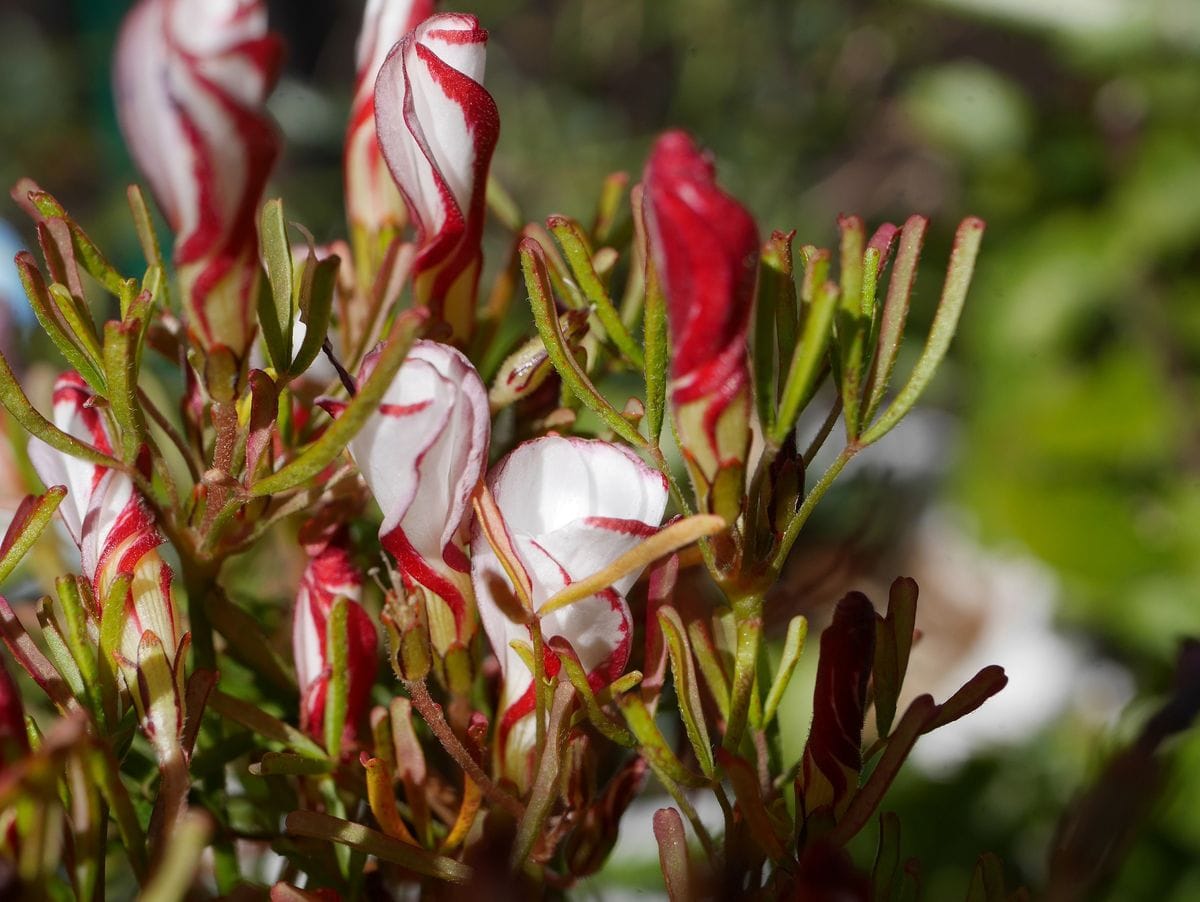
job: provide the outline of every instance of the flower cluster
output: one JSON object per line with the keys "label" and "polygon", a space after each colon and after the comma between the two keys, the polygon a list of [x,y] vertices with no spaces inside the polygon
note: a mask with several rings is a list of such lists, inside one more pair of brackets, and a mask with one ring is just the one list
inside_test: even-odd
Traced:
{"label": "flower cluster", "polygon": [[[62,823],[66,797],[76,896],[94,897],[110,813],[148,898],[194,881],[210,838],[219,892],[237,894],[235,870],[253,871],[250,837],[290,836],[273,847],[291,859],[271,898],[304,899],[362,892],[362,863],[384,894],[498,875],[557,889],[598,870],[614,845],[621,816],[652,773],[677,805],[654,816],[664,872],[675,899],[700,872],[727,891],[795,897],[865,824],[916,737],[970,712],[1003,685],[1003,674],[988,668],[942,706],[925,695],[894,717],[915,628],[916,585],[898,580],[883,615],[858,593],[843,598],[821,643],[812,736],[785,767],[777,717],[808,626],[792,617],[776,668],[766,652],[765,610],[807,516],[851,457],[886,433],[916,401],[946,346],[933,341],[906,388],[885,405],[925,222],[918,218],[865,239],[861,222],[846,217],[836,282],[829,251],[805,247],[802,273],[792,271],[791,236],[776,233],[763,245],[752,214],[717,184],[714,162],[687,133],[671,130],[655,141],[640,184],[609,178],[593,227],[559,215],[497,235],[511,251],[479,305],[490,165],[500,132],[497,105],[483,85],[488,34],[472,15],[434,12],[431,0],[368,0],[342,173],[348,235],[323,247],[294,243],[281,200],[263,198],[280,139],[264,108],[281,59],[262,0],[140,0],[126,18],[115,53],[120,126],[174,234],[174,292],[139,189],[128,194],[147,263],[141,280],[120,274],[55,199],[28,182],[16,192],[35,217],[45,265],[22,253],[16,260],[37,318],[71,367],[54,385],[52,418],[43,418],[0,356],[0,400],[31,437],[28,456],[46,491],[27,498],[0,548],[0,580],[16,569],[57,510],[77,551],[78,576],[53,574],[59,600],[39,603],[40,646],[7,601],[0,604],[0,638],[58,710],[61,730],[29,742],[22,700],[0,667],[0,754],[16,776],[0,780],[0,828],[35,896],[57,874],[52,845],[31,824]],[[803,471],[830,432],[797,451],[799,413],[831,393],[847,424],[847,445],[825,478],[808,486]],[[960,227],[934,335],[952,331],[983,228],[975,219]],[[727,816],[722,846],[691,809],[692,790],[712,790]],[[868,772],[861,749],[870,696],[886,761]],[[115,298],[116,318],[99,323],[82,287],[84,273]],[[143,745],[130,745],[135,715],[161,773],[151,800]],[[185,631],[164,543],[177,559],[191,630]],[[19,784],[40,815],[8,815],[11,786]],[[689,818],[708,862],[689,860],[680,811]],[[884,301],[875,295],[897,242],[895,273]],[[533,324],[514,314],[527,297]]]}

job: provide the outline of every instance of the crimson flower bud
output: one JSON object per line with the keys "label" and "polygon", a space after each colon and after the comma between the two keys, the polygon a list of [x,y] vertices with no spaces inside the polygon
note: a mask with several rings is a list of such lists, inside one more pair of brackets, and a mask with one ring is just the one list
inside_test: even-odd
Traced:
{"label": "crimson flower bud", "polygon": [[753,304],[760,242],[754,220],[741,205],[716,185],[713,164],[685,132],[671,131],[660,137],[652,150],[644,175],[644,206],[651,255],[665,293],[672,344],[670,393],[681,444],[702,508],[733,523],[740,513],[745,462],[750,440],[751,383],[746,338]]}
{"label": "crimson flower bud", "polygon": [[319,740],[323,737],[325,708],[331,674],[332,657],[327,630],[328,618],[338,597],[347,598],[346,660],[348,668],[346,721],[346,733],[352,738],[369,704],[369,696],[377,671],[377,634],[373,623],[361,605],[362,576],[354,566],[346,544],[346,536],[343,529],[326,542],[309,549],[312,555],[302,577],[297,594],[293,623],[293,652],[301,698],[300,716],[301,728]]}
{"label": "crimson flower bud", "polygon": [[152,188],[175,235],[175,253],[190,331],[205,349],[225,348],[240,359],[253,338],[255,315],[252,291],[259,267],[256,234],[256,212],[280,143],[275,126],[263,108],[280,70],[282,45],[277,36],[268,32],[265,0],[141,0],[124,20],[116,48],[115,83],[118,118],[129,149]]}
{"label": "crimson flower bud", "polygon": [[440,14],[428,18],[396,46],[382,65],[376,85],[375,112],[379,143],[388,166],[405,199],[411,219],[416,228],[418,249],[412,270],[415,300],[450,325],[456,343],[463,343],[470,337],[482,258],[481,241],[488,170],[500,127],[495,101],[483,87],[487,34],[472,15]]}

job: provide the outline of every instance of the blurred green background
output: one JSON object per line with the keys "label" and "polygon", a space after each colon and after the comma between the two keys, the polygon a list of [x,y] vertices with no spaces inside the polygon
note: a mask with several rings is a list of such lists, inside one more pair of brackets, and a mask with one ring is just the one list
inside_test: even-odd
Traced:
{"label": "blurred green background", "polygon": [[[888,801],[903,816],[903,853],[921,858],[928,899],[961,898],[977,852],[990,849],[1005,858],[1010,880],[1039,884],[1056,815],[1167,687],[1177,640],[1200,631],[1200,5],[1196,0],[759,0],[482,0],[457,4],[492,31],[487,81],[503,116],[495,171],[531,220],[555,211],[588,218],[602,177],[617,168],[636,173],[657,131],[684,126],[716,152],[722,182],[754,211],[763,231],[797,228],[800,242],[831,243],[838,212],[857,212],[873,225],[919,212],[933,219],[910,330],[918,341],[933,309],[953,227],[967,213],[988,220],[982,260],[954,352],[925,406],[942,414],[878,456],[882,462],[830,499],[806,552],[810,566],[866,521],[874,528],[871,553],[834,579],[795,602],[816,616],[841,586],[925,568],[941,573],[938,592],[952,602],[975,595],[985,606],[942,635],[947,671],[987,632],[1018,648],[1056,625],[1051,650],[1066,663],[1044,679],[1036,670],[1015,704],[1051,703],[1049,713],[1008,730],[1005,742],[984,741],[953,759],[908,772]],[[124,204],[124,184],[135,176],[115,128],[107,73],[113,37],[127,4],[110,0],[6,0],[0,7],[0,182],[29,175],[56,194],[114,257],[137,258]],[[360,2],[272,2],[273,23],[291,43],[287,73],[271,104],[289,143],[272,188],[321,240],[342,234],[340,145],[350,93]],[[1114,899],[1200,899],[1200,738],[1176,742],[1169,787],[1109,896]],[[945,574],[953,545],[975,561],[956,582]],[[1025,593],[1043,596],[1053,608],[1030,616]],[[1036,570],[1037,579],[1003,583],[1013,569]],[[927,660],[928,685],[941,686],[937,656]],[[14,205],[0,213],[30,237]],[[1133,685],[1139,700],[1114,720]]]}

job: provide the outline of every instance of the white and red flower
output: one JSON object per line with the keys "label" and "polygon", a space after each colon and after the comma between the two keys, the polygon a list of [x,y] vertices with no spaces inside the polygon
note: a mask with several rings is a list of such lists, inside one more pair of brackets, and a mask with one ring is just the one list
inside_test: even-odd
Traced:
{"label": "white and red flower", "polygon": [[332,655],[327,632],[328,619],[337,597],[345,597],[349,603],[347,610],[346,659],[348,664],[346,732],[352,738],[370,700],[370,692],[377,670],[377,632],[370,618],[361,606],[362,575],[354,566],[346,544],[346,535],[343,529],[327,540],[308,547],[310,559],[302,576],[296,599],[293,623],[293,651],[300,696],[300,727],[319,740],[323,736],[325,709],[331,674]]}
{"label": "white and red flower", "polygon": [[672,341],[670,396],[682,447],[703,508],[732,522],[738,517],[742,494],[742,477],[750,439],[751,388],[746,337],[753,305],[760,244],[756,225],[746,209],[716,185],[713,163],[682,130],[664,133],[654,145],[644,173],[644,208],[651,254],[665,294]]}
{"label": "white and red flower", "polygon": [[282,55],[281,40],[267,30],[267,12],[264,0],[141,0],[124,20],[116,49],[115,84],[119,122],[133,157],[151,185],[176,236],[175,252],[190,329],[205,348],[225,347],[239,357],[248,349],[254,330],[253,284],[258,268],[256,215],[265,184],[279,151],[280,139],[263,105],[278,76]]}
{"label": "white and red flower", "polygon": [[[551,436],[521,444],[492,470],[487,480],[512,548],[531,585],[535,611],[562,588],[598,572],[658,530],[668,499],[666,479],[625,448],[601,441]],[[529,628],[509,619],[495,589],[512,585],[482,530],[477,527],[472,540],[472,576],[484,627],[505,678],[499,710],[499,748],[503,773],[525,789],[532,777],[535,729],[532,717],[535,703],[532,673],[510,643],[516,640],[531,643]],[[610,588],[540,618],[544,641],[560,636],[570,642],[595,689],[607,685],[622,674],[628,661],[632,636],[631,616],[625,596],[640,574],[636,569],[617,580]],[[559,660],[549,653],[546,657],[547,673],[557,673]]]}
{"label": "white and red flower", "polygon": [[401,231],[407,222],[405,202],[384,162],[377,135],[375,116],[375,85],[381,67],[389,52],[398,42],[432,14],[435,0],[368,0],[356,50],[356,83],[345,147],[345,186],[347,217],[353,229],[360,230],[367,236],[375,236],[388,230]]}
{"label": "white and red flower", "polygon": [[[425,340],[415,342],[377,410],[348,446],[359,469],[385,516],[379,533],[384,548],[393,556],[408,585],[423,587],[432,646],[442,659],[456,649],[466,650],[476,630],[473,595],[466,549],[466,527],[473,493],[483,475],[490,436],[490,415],[486,390],[476,370],[462,353],[447,345]],[[379,354],[375,351],[364,360],[359,382],[369,377]]]}
{"label": "white and red flower", "polygon": [[413,270],[415,300],[450,325],[456,342],[466,342],[473,327],[475,301],[482,259],[481,242],[488,170],[500,127],[495,101],[483,87],[487,34],[472,15],[440,14],[428,18],[394,48],[381,67],[376,85],[375,113],[379,143],[388,166],[405,199],[417,236],[418,250]]}

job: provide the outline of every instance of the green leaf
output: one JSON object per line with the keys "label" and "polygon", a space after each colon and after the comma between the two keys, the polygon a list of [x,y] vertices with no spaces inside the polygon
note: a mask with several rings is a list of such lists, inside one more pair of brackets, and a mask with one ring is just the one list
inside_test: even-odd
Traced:
{"label": "green leaf", "polygon": [[128,290],[125,281],[110,264],[96,245],[68,215],[60,203],[50,193],[37,189],[29,192],[29,198],[41,214],[48,219],[58,218],[66,222],[69,228],[76,257],[87,272],[115,297],[122,298]]}
{"label": "green leaf", "polygon": [[293,282],[294,276],[293,263],[281,199],[273,199],[264,203],[260,217],[260,243],[270,289],[269,295],[259,294],[259,318],[272,362],[279,372],[287,372],[292,360],[292,330],[294,289]]}
{"label": "green leaf", "polygon": [[709,691],[715,702],[722,718],[727,721],[729,717],[729,680],[720,659],[720,653],[714,644],[708,630],[700,620],[693,620],[688,625],[690,644]]}
{"label": "green leaf", "polygon": [[65,682],[73,696],[81,701],[88,698],[84,679],[51,605],[49,597],[44,595],[36,604],[36,612],[47,654],[53,663],[55,669]]}
{"label": "green leaf", "polygon": [[65,486],[53,486],[43,495],[25,497],[12,515],[12,520],[0,545],[0,584],[4,583],[17,567],[45,529],[67,493]]}
{"label": "green leaf", "polygon": [[[369,417],[375,413],[382,398],[402,364],[413,341],[427,317],[424,310],[409,310],[397,317],[388,340],[373,371],[341,413],[322,433],[319,438],[308,446],[292,461],[274,473],[254,482],[248,490],[252,497],[276,494],[307,482],[341,454]],[[0,394],[4,391],[0,377]]]}
{"label": "green leaf", "polygon": [[890,381],[898,353],[910,304],[910,299],[928,221],[924,217],[915,215],[907,220],[901,231],[898,248],[889,281],[887,296],[879,320],[879,331],[871,370],[866,389],[867,406],[863,416],[863,423],[870,423],[877,411]]}
{"label": "green leaf", "polygon": [[156,867],[154,875],[139,898],[139,902],[175,902],[188,896],[190,889],[195,882],[202,855],[208,846],[214,829],[212,818],[204,811],[193,809],[183,814],[170,834],[170,841],[164,844],[163,858]]}
{"label": "green leaf", "polygon": [[348,609],[349,601],[343,596],[338,596],[332,605],[326,624],[326,658],[330,671],[330,679],[326,694],[324,717],[324,737],[326,750],[331,760],[339,760],[341,756],[341,741],[346,722],[348,703]]}
{"label": "green leaf", "polygon": [[781,445],[795,426],[796,420],[815,387],[831,336],[833,318],[839,299],[839,293],[836,286],[823,280],[829,264],[828,252],[821,252],[807,264],[805,284],[812,283],[812,301],[805,304],[804,319],[799,339],[790,363],[774,428],[769,436],[774,444]]}
{"label": "green leaf", "polygon": [[105,710],[111,713],[110,722],[115,720],[119,690],[116,659],[123,639],[128,610],[126,603],[132,581],[132,574],[122,573],[113,579],[102,602],[100,622],[99,652],[97,662],[99,679]]}
{"label": "green leaf", "polygon": [[[159,273],[165,273],[165,264],[149,207],[145,197],[139,186],[130,184],[127,189],[127,199],[134,223],[135,230],[145,259],[149,269],[157,269]],[[162,285],[164,305],[169,307],[168,289],[164,278]]]}
{"label": "green leaf", "polygon": [[646,406],[649,441],[653,445],[658,446],[665,417],[665,413],[669,360],[669,341],[665,298],[652,263],[647,260],[644,305],[644,327],[645,363],[644,372],[646,391]]}
{"label": "green leaf", "polygon": [[86,610],[81,592],[81,578],[71,575],[57,577],[55,582],[56,590],[67,624],[66,640],[72,656],[83,679],[87,699],[102,724],[106,716],[104,701],[99,680],[97,656],[97,648],[89,636]]}
{"label": "green leaf", "polygon": [[39,438],[55,449],[82,460],[128,472],[128,468],[120,461],[101,452],[59,429],[41,415],[32,405],[24,394],[5,357],[0,352],[0,402],[26,431]]}
{"label": "green leaf", "polygon": [[329,330],[333,303],[335,298],[340,259],[336,254],[319,261],[310,256],[312,272],[304,279],[300,302],[305,328],[304,338],[288,370],[292,375],[299,375],[305,372],[320,353]]}
{"label": "green leaf", "polygon": [[334,761],[317,759],[307,756],[285,752],[266,752],[258,762],[250,765],[248,769],[251,774],[257,776],[284,775],[317,775],[331,773],[335,770]]}
{"label": "green leaf", "polygon": [[864,227],[860,218],[854,216],[838,218],[841,231],[840,261],[840,291],[841,299],[836,328],[840,356],[839,367],[842,404],[848,442],[853,442],[857,437],[860,425],[860,411],[865,343],[869,329],[869,319],[862,310],[863,276]]}
{"label": "green leaf", "polygon": [[594,269],[591,252],[582,230],[577,223],[567,217],[555,215],[548,218],[546,222],[547,227],[558,241],[577,284],[594,308],[596,314],[608,336],[630,363],[639,368],[644,368],[643,353],[621,320],[620,316]]}
{"label": "green leaf", "polygon": [[695,753],[702,772],[711,779],[716,772],[712,746],[705,722],[693,659],[685,627],[677,611],[672,607],[665,605],[658,610],[658,620],[669,655],[679,707],[689,741]]}
{"label": "green leaf", "polygon": [[299,754],[321,760],[328,759],[325,751],[302,732],[270,715],[251,703],[228,695],[218,690],[214,690],[209,697],[208,706],[218,715],[238,723],[269,740],[289,746]]}
{"label": "green leaf", "polygon": [[138,371],[138,341],[141,324],[134,319],[121,322],[111,321],[105,325],[104,363],[110,406],[118,425],[123,458],[130,466],[134,463],[146,439],[146,427],[137,393]]}
{"label": "green leaf", "polygon": [[968,291],[985,226],[982,220],[972,217],[963,221],[958,228],[941,297],[926,344],[907,383],[878,420],[863,433],[861,440],[864,445],[872,444],[888,432],[910,411],[926,388],[949,348]]}
{"label": "green leaf", "polygon": [[628,443],[639,448],[646,446],[646,441],[626,419],[599,392],[567,349],[549,284],[544,251],[534,239],[526,238],[519,243],[522,266],[536,326],[545,344],[552,363],[571,392]]}
{"label": "green leaf", "polygon": [[663,736],[649,711],[637,693],[630,693],[617,698],[617,702],[631,731],[641,747],[642,753],[656,770],[660,770],[676,783],[693,788],[710,785],[707,779],[688,770],[680,761]]}
{"label": "green leaf", "polygon": [[551,636],[547,643],[561,661],[562,672],[581,697],[589,720],[605,737],[618,744],[631,748],[634,744],[633,736],[605,713],[598,702],[587,677],[586,671],[568,640],[560,636]]}
{"label": "green leaf", "polygon": [[454,883],[467,883],[473,877],[473,870],[467,865],[450,858],[431,853],[358,824],[313,811],[294,811],[287,815],[284,828],[290,834],[335,842],[399,865],[416,873]]}
{"label": "green leaf", "polygon": [[772,721],[777,711],[805,645],[808,626],[806,618],[801,615],[796,615],[789,622],[780,664],[767,696],[764,707],[763,722],[764,727]]}
{"label": "green leaf", "polygon": [[88,331],[80,323],[74,301],[65,289],[66,297],[60,305],[60,296],[49,291],[31,255],[22,251],[16,256],[15,264],[29,303],[44,331],[70,365],[99,393],[107,389],[101,372],[97,344],[93,333],[91,343],[86,338]]}

